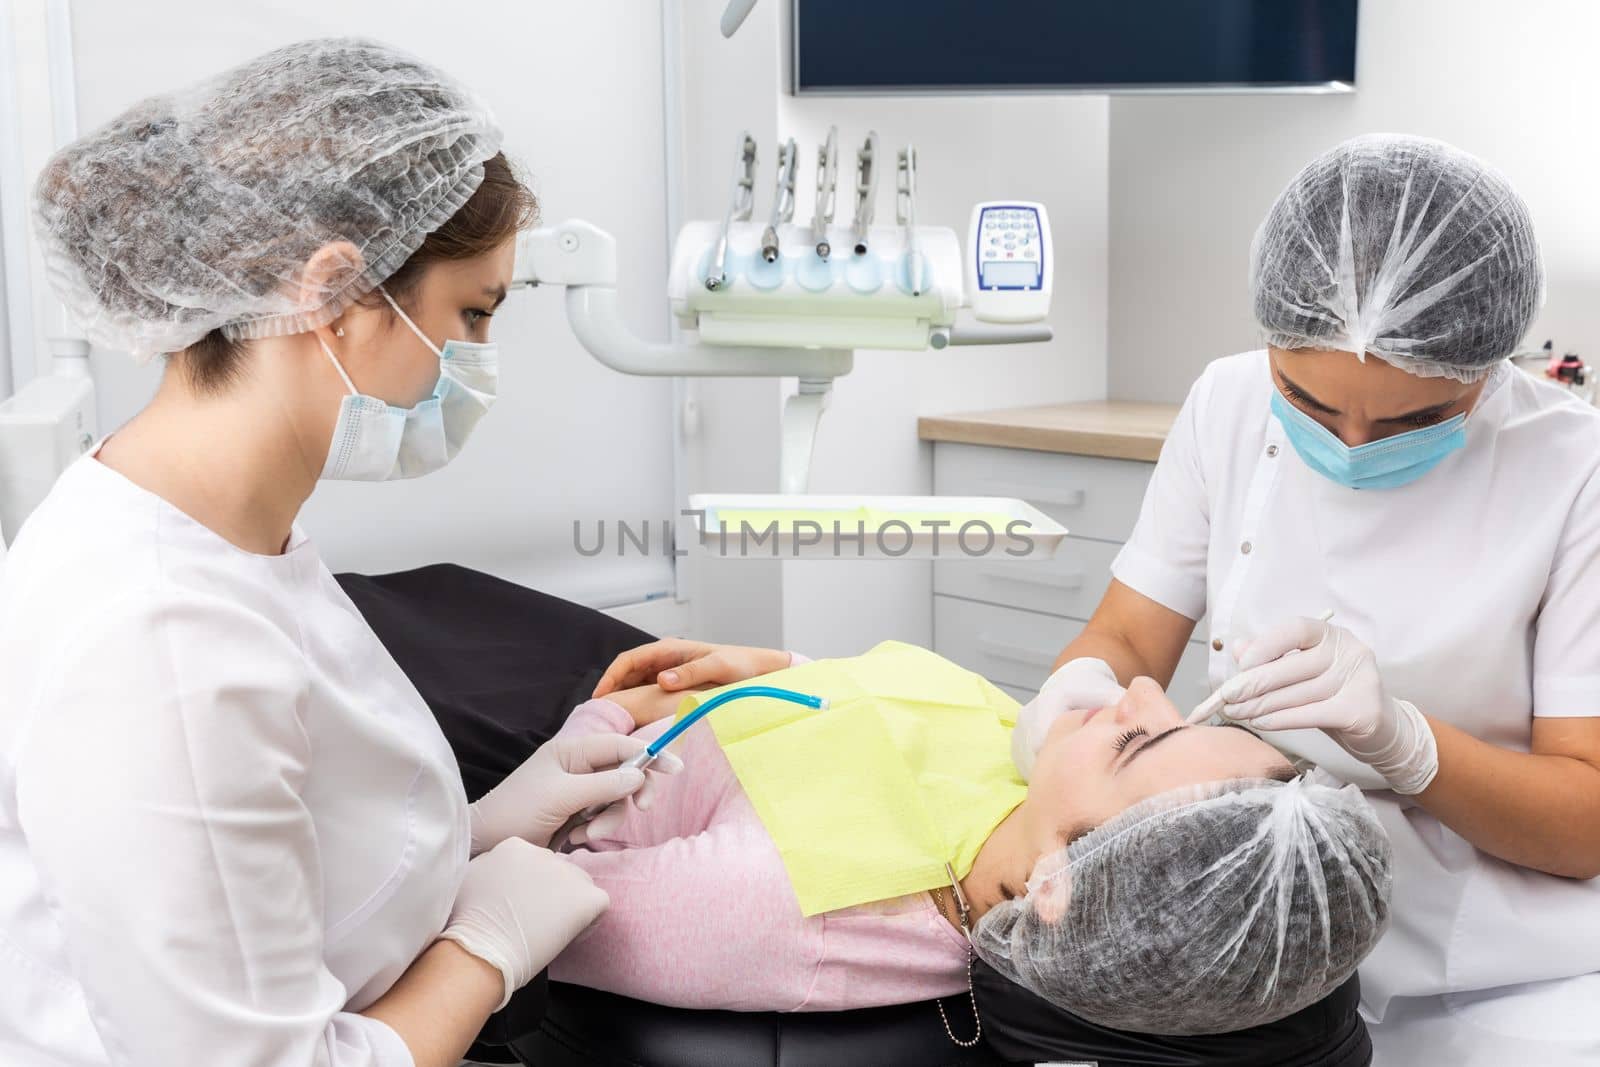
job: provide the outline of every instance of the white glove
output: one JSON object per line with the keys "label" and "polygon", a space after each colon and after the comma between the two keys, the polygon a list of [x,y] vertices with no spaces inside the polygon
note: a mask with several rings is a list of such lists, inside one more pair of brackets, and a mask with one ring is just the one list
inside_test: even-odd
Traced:
{"label": "white glove", "polygon": [[663,751],[652,764],[648,773],[618,766],[648,746],[646,742],[633,736],[611,733],[557,737],[543,745],[495,789],[471,805],[472,853],[488,850],[510,837],[520,837],[540,846],[548,845],[552,835],[570,816],[593,805],[608,804],[613,806],[586,827],[587,835],[573,834],[573,844],[612,830],[626,814],[622,801],[632,794],[641,811],[650,807],[654,776],[679,772],[683,765],[678,756]]}
{"label": "white glove", "polygon": [[1309,618],[1295,618],[1235,647],[1241,671],[1221,686],[1224,702],[1221,715],[1263,730],[1321,729],[1345,750],[1380,773],[1396,793],[1415,794],[1427,788],[1438,771],[1436,740],[1424,716],[1412,705],[1387,694],[1372,651],[1347,629]]}
{"label": "white glove", "polygon": [[498,969],[504,980],[504,996],[496,1011],[503,1009],[515,991],[525,985],[609,907],[608,894],[594,885],[588,873],[566,859],[517,837],[509,837],[494,848],[471,860],[441,938],[456,942],[468,952]]}
{"label": "white glove", "polygon": [[1070,710],[1090,710],[1114,705],[1123,698],[1125,691],[1107,663],[1101,659],[1080,657],[1069,661],[1053,672],[1034,699],[1022,708],[1012,735],[1012,754],[1014,763],[1025,781],[1030,779],[1036,756],[1050,728],[1060,716]]}

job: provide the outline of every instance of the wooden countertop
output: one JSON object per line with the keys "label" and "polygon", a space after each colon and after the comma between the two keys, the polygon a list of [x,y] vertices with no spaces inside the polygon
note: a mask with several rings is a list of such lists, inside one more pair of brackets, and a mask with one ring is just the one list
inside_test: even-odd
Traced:
{"label": "wooden countertop", "polygon": [[1096,401],[1004,409],[918,418],[918,434],[921,439],[1155,462],[1179,409],[1176,405]]}

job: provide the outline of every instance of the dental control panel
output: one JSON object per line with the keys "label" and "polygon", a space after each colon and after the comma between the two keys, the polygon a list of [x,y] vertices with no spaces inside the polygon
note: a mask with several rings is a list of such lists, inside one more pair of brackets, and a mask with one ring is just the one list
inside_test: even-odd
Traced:
{"label": "dental control panel", "polygon": [[976,318],[989,322],[1025,322],[1040,319],[1049,311],[1053,269],[1053,251],[1047,213],[1042,203],[1022,201],[991,201],[975,205],[970,222],[966,271],[969,303]]}

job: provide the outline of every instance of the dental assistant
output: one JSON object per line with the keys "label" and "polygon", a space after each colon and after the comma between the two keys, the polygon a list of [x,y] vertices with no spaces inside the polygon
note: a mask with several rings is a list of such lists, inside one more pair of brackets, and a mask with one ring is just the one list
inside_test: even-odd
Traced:
{"label": "dental assistant", "polygon": [[1268,348],[1214,361],[1194,385],[1165,445],[1131,538],[1114,563],[1111,588],[1018,724],[1013,751],[1025,775],[1050,721],[1108,703],[1134,675],[1169,678],[1198,621],[1205,618],[1211,685],[1223,687],[1225,716],[1366,789],[1395,845],[1391,928],[1359,973],[1378,1064],[1595,1064],[1600,1056],[1600,716],[1600,413],[1507,363],[1542,302],[1543,276],[1528,210],[1505,180],[1472,157],[1436,141],[1380,135],[1342,143],[1303,170],[1273,204],[1252,248],[1251,292]]}
{"label": "dental assistant", "polygon": [[384,480],[425,475],[451,460],[495,397],[498,363],[488,324],[510,281],[516,230],[531,223],[537,206],[498,150],[502,135],[483,105],[441,72],[379,43],[323,39],[284,47],[182,92],[145,101],[49,160],[36,187],[36,229],[53,286],[97,345],[167,360],[160,387],[146,409],[69,469],[18,534],[0,588],[0,1059],[9,1064],[454,1067],[488,1017],[607,907],[586,873],[541,846],[570,814],[635,794],[647,776],[618,766],[644,746],[606,732],[544,745],[489,795],[469,806],[454,757],[427,706],[330,575],[295,516],[320,479]]}

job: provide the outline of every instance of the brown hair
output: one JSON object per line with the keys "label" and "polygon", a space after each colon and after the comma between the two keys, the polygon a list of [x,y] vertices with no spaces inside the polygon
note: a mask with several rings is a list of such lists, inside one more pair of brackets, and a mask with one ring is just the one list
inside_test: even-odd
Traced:
{"label": "brown hair", "polygon": [[[468,260],[488,253],[538,221],[539,205],[533,192],[521,181],[502,152],[484,161],[482,182],[459,210],[438,228],[427,235],[422,244],[382,285],[401,306],[408,306],[428,267],[437,262]],[[221,392],[236,380],[250,341],[227,338],[221,329],[214,329],[176,356],[191,385],[199,392]],[[381,296],[374,289],[357,301],[365,306],[384,306]]]}

